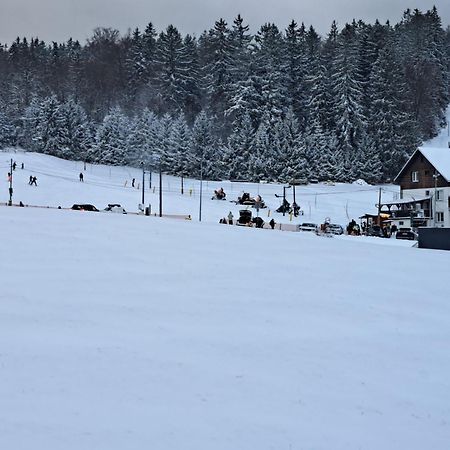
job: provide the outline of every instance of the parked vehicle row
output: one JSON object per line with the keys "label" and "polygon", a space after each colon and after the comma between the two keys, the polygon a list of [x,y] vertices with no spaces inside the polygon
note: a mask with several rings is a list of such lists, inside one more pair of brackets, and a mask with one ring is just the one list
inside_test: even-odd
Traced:
{"label": "parked vehicle row", "polygon": [[104,209],[100,211],[93,205],[91,204],[75,204],[70,208],[73,210],[81,211],[100,212],[110,212],[114,213],[127,214],[126,210],[119,204],[108,204],[108,206]]}
{"label": "parked vehicle row", "polygon": [[[127,214],[126,210],[119,204],[108,204],[107,207],[102,210],[97,209],[93,204],[74,204],[71,208],[71,210],[97,212],[106,212],[123,214]],[[418,234],[409,228],[400,228],[395,235],[396,239],[413,240],[418,240]],[[340,235],[344,234],[344,229],[341,225],[332,223],[327,223],[326,228],[327,233],[335,235]],[[305,232],[317,232],[321,229],[318,224],[310,222],[305,222],[300,225],[298,229]],[[381,227],[377,225],[373,225],[368,229],[367,233],[369,236],[382,237],[386,237]],[[239,219],[239,224],[245,224],[252,220],[250,211],[243,210]]]}

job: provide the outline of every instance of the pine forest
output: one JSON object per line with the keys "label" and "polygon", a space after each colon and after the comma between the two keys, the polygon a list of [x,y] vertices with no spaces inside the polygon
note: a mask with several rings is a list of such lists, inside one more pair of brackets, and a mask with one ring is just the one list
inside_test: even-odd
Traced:
{"label": "pine forest", "polygon": [[334,21],[326,36],[320,36],[315,29],[293,21],[284,30],[271,23],[266,23],[253,33],[240,15],[230,24],[221,19],[199,36],[183,35],[172,24],[159,33],[150,22],[144,30],[136,29],[124,35],[111,28],[97,28],[85,44],[71,39],[66,42],[44,42],[38,38],[18,38],[14,42],[0,45],[0,148],[14,146],[63,158],[115,165],[160,164],[164,173],[210,179],[228,179],[287,182],[298,178],[350,182],[360,178],[372,183],[392,180],[406,160],[421,142],[436,135],[445,122],[445,112],[449,102],[450,46],[450,28],[444,30],[437,10],[407,10],[397,25],[354,21],[340,28]]}

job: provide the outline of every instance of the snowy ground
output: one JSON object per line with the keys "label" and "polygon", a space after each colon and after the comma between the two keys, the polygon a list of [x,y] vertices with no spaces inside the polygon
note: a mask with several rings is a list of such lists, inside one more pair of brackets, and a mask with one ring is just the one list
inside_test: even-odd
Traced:
{"label": "snowy ground", "polygon": [[[204,199],[204,223],[134,216],[45,209],[0,207],[2,242],[0,305],[0,448],[19,450],[212,449],[216,450],[391,449],[447,449],[450,435],[450,288],[448,282],[449,252],[421,250],[400,245],[393,239],[321,238],[314,235],[224,226],[216,223],[227,206]],[[15,155],[17,163],[25,162],[25,170],[15,172],[15,199],[25,203],[69,206],[75,202],[89,202],[101,207],[116,201],[135,211],[140,192],[123,186],[125,169],[88,168],[84,185],[76,180],[81,165],[39,155]],[[340,185],[303,187],[327,192],[310,211],[313,219],[328,215],[345,224],[345,203],[354,216],[374,205],[376,188]],[[165,194],[167,212],[197,214],[198,199],[179,195],[172,186]],[[25,184],[30,172],[38,177],[38,188]],[[0,201],[7,201],[5,182]],[[9,155],[0,154],[2,167]],[[269,202],[278,201],[263,191]]]}

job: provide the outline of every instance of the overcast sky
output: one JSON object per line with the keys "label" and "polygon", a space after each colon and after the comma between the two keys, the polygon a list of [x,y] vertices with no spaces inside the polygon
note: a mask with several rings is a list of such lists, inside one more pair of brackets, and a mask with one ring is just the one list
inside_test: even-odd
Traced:
{"label": "overcast sky", "polygon": [[18,36],[37,36],[46,41],[64,41],[71,37],[84,41],[89,37],[95,27],[100,26],[118,28],[123,34],[127,29],[138,27],[142,29],[151,20],[159,31],[171,23],[177,26],[182,33],[200,34],[203,30],[211,27],[216,19],[222,17],[230,23],[239,12],[255,31],[263,23],[269,21],[274,22],[283,29],[291,19],[314,26],[320,34],[325,35],[334,18],[340,26],[354,18],[372,22],[377,18],[384,23],[388,18],[393,23],[397,22],[406,8],[426,10],[436,4],[444,26],[450,25],[450,0],[444,0],[301,0],[0,0],[0,42],[9,43]]}

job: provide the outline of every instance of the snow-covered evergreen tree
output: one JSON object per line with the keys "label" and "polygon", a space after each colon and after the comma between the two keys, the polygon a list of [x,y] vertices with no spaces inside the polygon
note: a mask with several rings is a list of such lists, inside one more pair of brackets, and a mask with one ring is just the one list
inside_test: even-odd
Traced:
{"label": "snow-covered evergreen tree", "polygon": [[244,115],[235,120],[233,131],[228,140],[228,145],[225,151],[224,158],[224,163],[228,170],[227,176],[231,179],[238,179],[243,180],[248,178],[249,170],[249,163],[252,144],[254,137],[254,131],[252,121],[250,116],[248,113],[244,113]]}
{"label": "snow-covered evergreen tree", "polygon": [[335,101],[333,110],[335,114],[336,132],[338,150],[343,154],[345,171],[350,175],[351,168],[362,138],[366,120],[363,115],[363,109],[362,104],[363,92],[360,75],[358,69],[358,51],[356,29],[355,25],[348,25],[348,23],[340,35],[339,42],[339,46],[334,65],[334,71],[332,79],[333,87],[333,93]]}
{"label": "snow-covered evergreen tree", "polygon": [[111,110],[97,130],[95,141],[90,158],[96,162],[104,164],[115,165],[123,165],[127,163],[128,157],[128,135],[130,131],[129,125],[129,121],[119,108],[117,107]]}
{"label": "snow-covered evergreen tree", "polygon": [[57,100],[56,96],[51,96],[42,101],[39,106],[38,120],[35,132],[37,148],[40,152],[59,157],[64,158],[66,150],[64,137],[65,131],[64,119],[62,114],[61,103]]}
{"label": "snow-covered evergreen tree", "polygon": [[2,111],[0,111],[0,149],[6,147],[13,146],[15,142],[15,129],[14,125]]}
{"label": "snow-covered evergreen tree", "polygon": [[188,157],[190,170],[190,173],[194,176],[198,178],[201,176],[205,179],[213,179],[217,173],[216,167],[219,162],[218,156],[215,151],[216,150],[214,137],[212,131],[211,120],[203,110],[197,117],[194,124],[191,135],[190,150]]}
{"label": "snow-covered evergreen tree", "polygon": [[73,98],[69,98],[69,100],[62,104],[59,109],[59,113],[61,117],[61,131],[60,144],[62,148],[63,157],[67,159],[84,160],[88,158],[89,149],[93,142],[93,137],[91,131],[90,123],[84,109]]}

